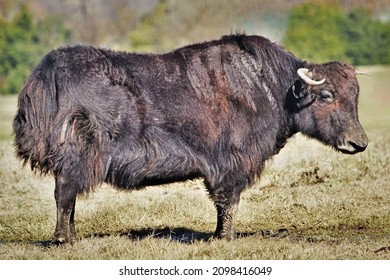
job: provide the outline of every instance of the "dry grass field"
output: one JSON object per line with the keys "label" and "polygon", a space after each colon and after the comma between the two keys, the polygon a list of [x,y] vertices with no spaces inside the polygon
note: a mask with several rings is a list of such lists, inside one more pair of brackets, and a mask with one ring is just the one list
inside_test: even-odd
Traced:
{"label": "dry grass field", "polygon": [[54,180],[50,177],[42,177],[32,172],[15,159],[12,146],[11,123],[16,107],[16,97],[0,97],[0,259],[271,259],[275,260],[330,259],[390,259],[390,67],[370,67],[364,70],[371,76],[359,76],[361,91],[359,111],[361,122],[369,138],[369,146],[365,152],[352,156],[340,154],[316,142],[298,135],[291,140],[281,153],[268,163],[262,177],[254,187],[244,192],[240,205],[237,223],[239,238],[231,242],[210,239],[216,223],[216,211],[204,188],[201,180],[147,188],[140,191],[118,192],[106,184],[88,196],[79,197],[76,207],[76,226],[81,240],[73,246],[49,246],[55,225]]}

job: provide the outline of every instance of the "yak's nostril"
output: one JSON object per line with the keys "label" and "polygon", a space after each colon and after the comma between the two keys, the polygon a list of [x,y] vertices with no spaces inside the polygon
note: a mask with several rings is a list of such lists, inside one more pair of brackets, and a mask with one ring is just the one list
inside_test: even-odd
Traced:
{"label": "yak's nostril", "polygon": [[365,150],[367,146],[367,143],[366,142],[362,143],[358,143],[353,141],[348,141],[348,142],[356,151],[357,152],[361,152]]}

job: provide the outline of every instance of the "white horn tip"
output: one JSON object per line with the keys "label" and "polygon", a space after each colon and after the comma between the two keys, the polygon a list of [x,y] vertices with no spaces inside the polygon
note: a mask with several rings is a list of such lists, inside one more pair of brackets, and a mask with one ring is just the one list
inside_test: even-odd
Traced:
{"label": "white horn tip", "polygon": [[327,79],[323,79],[319,81],[317,81],[312,79],[312,73],[306,68],[299,68],[297,71],[298,76],[307,84],[310,85],[319,85],[323,84],[326,80]]}

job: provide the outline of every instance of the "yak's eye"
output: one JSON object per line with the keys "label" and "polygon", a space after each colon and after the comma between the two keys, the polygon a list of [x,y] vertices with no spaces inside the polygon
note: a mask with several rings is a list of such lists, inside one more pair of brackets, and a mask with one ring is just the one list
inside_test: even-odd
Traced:
{"label": "yak's eye", "polygon": [[324,102],[331,103],[333,101],[334,97],[333,93],[329,91],[325,90],[323,90],[323,92],[322,90],[320,94],[321,100],[323,100]]}

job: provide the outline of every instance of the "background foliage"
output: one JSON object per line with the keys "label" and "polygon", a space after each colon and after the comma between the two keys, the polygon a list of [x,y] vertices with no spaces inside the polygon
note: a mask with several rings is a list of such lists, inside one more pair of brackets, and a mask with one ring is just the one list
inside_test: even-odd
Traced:
{"label": "background foliage", "polygon": [[381,64],[386,64],[390,63],[390,22],[382,22],[374,17],[367,9],[359,8],[353,10],[347,13],[344,12],[339,4],[307,4],[298,5],[292,9],[288,26],[284,40],[285,46],[298,56],[311,61],[321,62],[331,60],[343,60],[348,61],[356,65]]}
{"label": "background foliage", "polygon": [[343,60],[357,65],[378,64],[390,64],[390,2],[385,0],[362,1],[356,0],[314,0],[310,1],[298,0],[230,0],[200,1],[154,0],[118,0],[114,1],[56,0],[0,0],[0,94],[14,94],[18,92],[23,81],[46,52],[61,45],[76,44],[91,44],[110,48],[142,52],[163,52],[190,43],[218,38],[225,34],[240,32],[263,35],[281,44],[298,56],[309,61],[318,62],[333,60]]}
{"label": "background foliage", "polygon": [[15,14],[11,20],[0,19],[0,93],[17,93],[24,80],[30,72],[32,68],[43,55],[49,50],[61,42],[66,42],[70,34],[66,29],[60,19],[52,17],[48,17],[38,22],[33,22],[33,15],[27,5],[22,5],[19,11]]}

